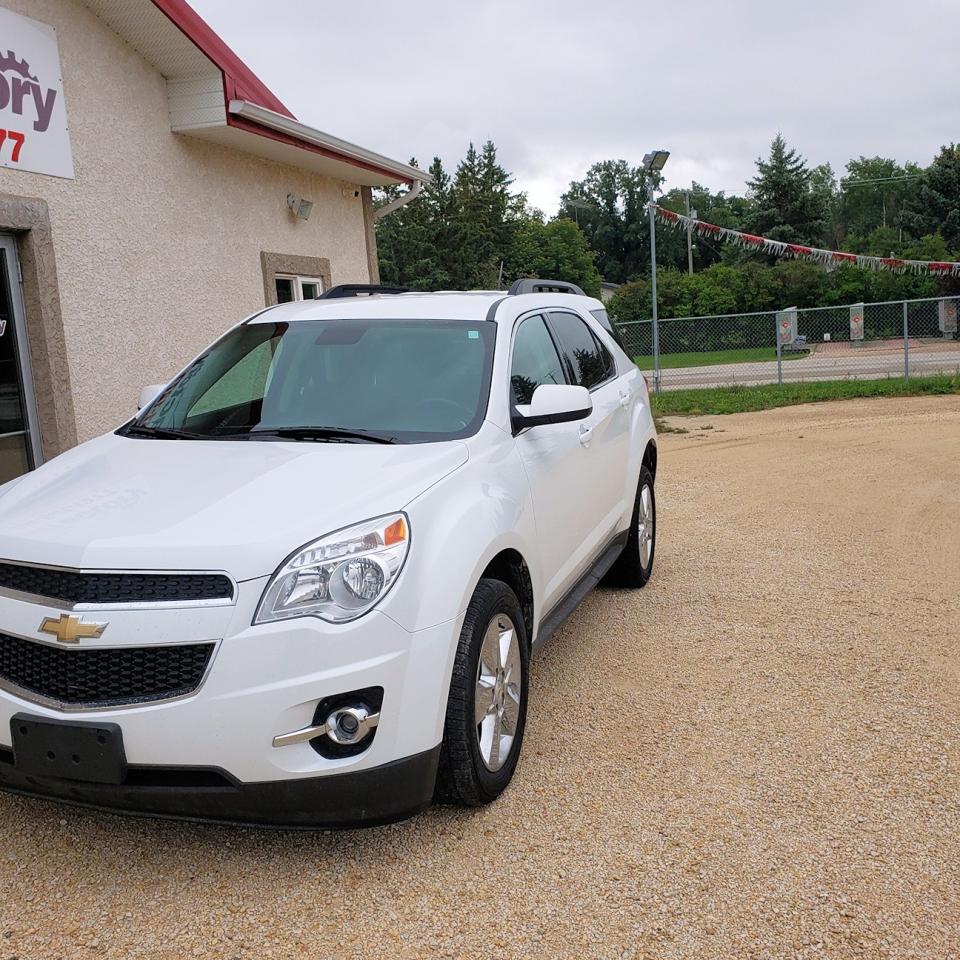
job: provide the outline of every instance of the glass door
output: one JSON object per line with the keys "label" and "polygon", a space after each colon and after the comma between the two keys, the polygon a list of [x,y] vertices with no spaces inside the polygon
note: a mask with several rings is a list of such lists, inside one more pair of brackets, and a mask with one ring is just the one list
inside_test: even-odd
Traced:
{"label": "glass door", "polygon": [[0,485],[37,466],[39,458],[34,453],[40,447],[32,441],[36,434],[32,387],[30,378],[29,355],[26,349],[15,242],[12,236],[0,236]]}

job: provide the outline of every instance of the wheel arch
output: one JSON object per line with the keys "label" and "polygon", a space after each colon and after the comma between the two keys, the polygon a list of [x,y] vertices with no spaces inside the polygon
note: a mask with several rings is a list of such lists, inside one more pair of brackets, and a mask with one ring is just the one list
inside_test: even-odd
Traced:
{"label": "wheel arch", "polygon": [[646,466],[654,479],[656,478],[657,466],[657,457],[658,459],[656,440],[649,440],[645,449],[642,461],[642,466]]}
{"label": "wheel arch", "polygon": [[481,579],[489,578],[505,582],[517,596],[523,614],[528,644],[532,644],[533,638],[535,607],[533,583],[529,567],[521,552],[513,548],[504,548],[488,562],[481,575]]}

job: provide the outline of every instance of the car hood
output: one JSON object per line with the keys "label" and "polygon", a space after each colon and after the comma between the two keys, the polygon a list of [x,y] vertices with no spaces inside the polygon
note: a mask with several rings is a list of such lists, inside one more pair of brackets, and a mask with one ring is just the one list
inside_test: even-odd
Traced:
{"label": "car hood", "polygon": [[0,493],[0,558],[79,568],[126,570],[225,570],[241,581],[271,574],[290,553],[303,544],[345,526],[400,509],[469,458],[466,445],[460,442],[398,445],[343,443],[132,439],[111,434],[86,443],[53,460]]}

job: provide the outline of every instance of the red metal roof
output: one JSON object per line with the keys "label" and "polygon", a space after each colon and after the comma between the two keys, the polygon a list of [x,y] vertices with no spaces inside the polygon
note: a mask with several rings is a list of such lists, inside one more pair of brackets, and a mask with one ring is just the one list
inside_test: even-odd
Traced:
{"label": "red metal roof", "polygon": [[181,31],[223,74],[226,103],[233,99],[246,100],[296,119],[286,107],[193,9],[185,0],[152,0],[153,4],[173,22]]}
{"label": "red metal roof", "polygon": [[253,121],[235,116],[230,111],[230,101],[244,101],[277,113],[294,121],[298,119],[228,46],[185,0],[151,0],[155,7],[163,13],[203,55],[221,71],[223,79],[227,125],[272,140],[285,143],[304,150],[343,161],[353,166],[411,183],[412,177],[369,161],[323,147],[290,133],[282,133]]}

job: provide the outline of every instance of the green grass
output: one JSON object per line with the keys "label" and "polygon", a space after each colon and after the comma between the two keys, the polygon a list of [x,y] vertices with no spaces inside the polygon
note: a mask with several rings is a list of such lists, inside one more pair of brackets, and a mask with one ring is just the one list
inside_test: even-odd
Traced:
{"label": "green grass", "polygon": [[756,411],[797,404],[866,397],[900,397],[922,395],[960,394],[960,373],[950,375],[929,375],[905,380],[898,378],[867,380],[843,380],[748,386],[731,386],[705,389],[665,390],[651,400],[655,417],[713,415]]}
{"label": "green grass", "polygon": [[[776,360],[776,347],[759,347],[718,351],[696,352],[661,353],[661,368],[666,369]],[[640,369],[653,370],[653,359],[651,355],[640,355],[633,358]],[[784,361],[796,359],[810,355],[807,349],[797,351],[785,351],[782,358]]]}

